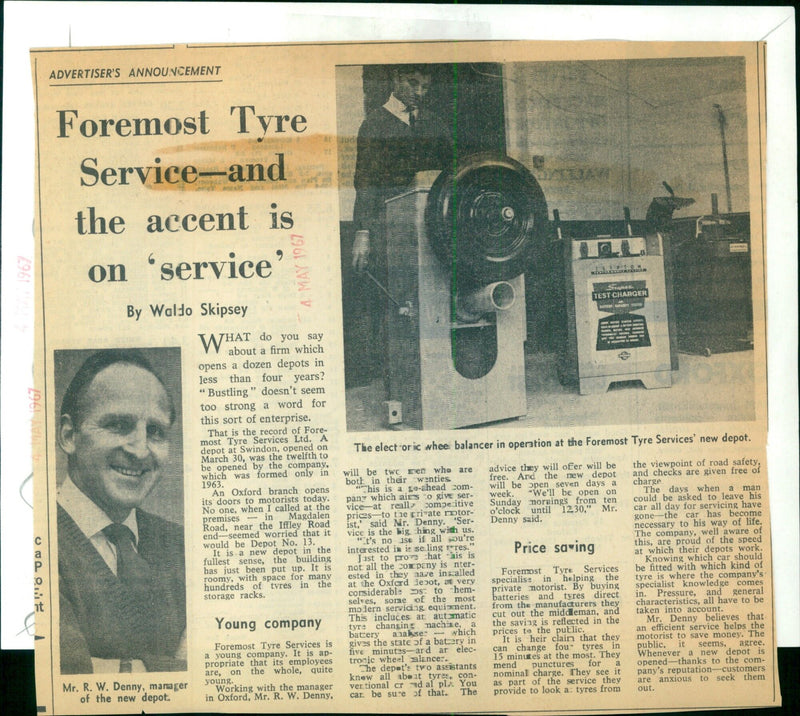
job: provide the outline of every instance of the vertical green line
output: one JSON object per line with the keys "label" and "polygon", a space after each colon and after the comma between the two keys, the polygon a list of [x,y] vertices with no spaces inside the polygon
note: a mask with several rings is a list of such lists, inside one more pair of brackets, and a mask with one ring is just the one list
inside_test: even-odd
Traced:
{"label": "vertical green line", "polygon": [[[451,212],[451,326],[455,325],[456,317],[457,263],[457,184],[456,180],[458,165],[457,136],[458,88],[458,64],[453,62],[453,98],[452,121],[452,182],[450,202]],[[455,366],[456,354],[456,339],[455,328],[451,327],[451,356]]]}

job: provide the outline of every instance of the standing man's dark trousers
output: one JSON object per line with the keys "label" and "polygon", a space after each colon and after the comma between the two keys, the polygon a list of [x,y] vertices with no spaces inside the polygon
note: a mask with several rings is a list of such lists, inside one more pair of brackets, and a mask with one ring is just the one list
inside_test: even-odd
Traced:
{"label": "standing man's dark trousers", "polygon": [[[383,380],[383,386],[387,386],[388,370],[386,348],[386,314],[388,303],[386,297],[365,272],[360,274],[349,264],[353,239],[352,233],[343,252],[343,274],[346,278],[344,288],[344,342],[346,347],[345,372],[348,388],[367,385],[379,379]],[[374,262],[366,269],[385,287],[388,277],[382,241],[374,240],[370,243],[375,249]]]}

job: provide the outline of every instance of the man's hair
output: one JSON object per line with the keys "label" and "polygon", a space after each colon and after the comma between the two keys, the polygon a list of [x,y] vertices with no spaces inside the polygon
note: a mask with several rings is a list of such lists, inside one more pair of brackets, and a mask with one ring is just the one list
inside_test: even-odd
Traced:
{"label": "man's hair", "polygon": [[432,74],[431,66],[427,64],[413,63],[409,64],[402,64],[394,65],[392,71],[397,73],[398,76],[404,76],[417,73],[429,76]]}
{"label": "man's hair", "polygon": [[81,366],[70,383],[63,397],[61,407],[61,415],[70,415],[75,427],[79,427],[83,420],[85,411],[85,395],[90,385],[96,376],[106,368],[118,363],[131,365],[139,367],[151,373],[163,387],[169,402],[170,423],[175,421],[175,408],[172,398],[163,381],[142,353],[133,349],[110,349],[99,351],[91,355]]}

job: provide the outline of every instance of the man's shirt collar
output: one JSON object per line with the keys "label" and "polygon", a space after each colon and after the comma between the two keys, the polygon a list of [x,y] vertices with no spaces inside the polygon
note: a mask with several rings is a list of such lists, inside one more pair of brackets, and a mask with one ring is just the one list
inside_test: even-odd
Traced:
{"label": "man's shirt collar", "polygon": [[393,94],[391,94],[388,100],[382,107],[406,124],[410,126],[409,111],[405,104],[401,101]]}
{"label": "man's shirt collar", "polygon": [[[90,540],[103,530],[107,526],[113,522],[102,509],[80,490],[68,476],[62,483],[58,490],[57,499],[58,503],[69,515],[84,535]],[[135,510],[131,510],[122,524],[130,528],[133,533],[136,542],[138,545],[138,528]]]}

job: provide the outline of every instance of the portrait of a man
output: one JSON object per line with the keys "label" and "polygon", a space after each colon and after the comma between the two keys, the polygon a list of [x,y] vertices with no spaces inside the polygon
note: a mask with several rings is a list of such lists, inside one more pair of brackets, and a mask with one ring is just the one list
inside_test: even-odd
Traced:
{"label": "portrait of a man", "polygon": [[61,673],[155,671],[186,670],[185,638],[186,610],[183,526],[141,507],[161,479],[170,456],[176,420],[176,400],[143,352],[132,350],[105,350],[92,353],[79,367],[63,394],[57,428],[58,445],[66,456],[67,474],[58,486],[58,522]]}

